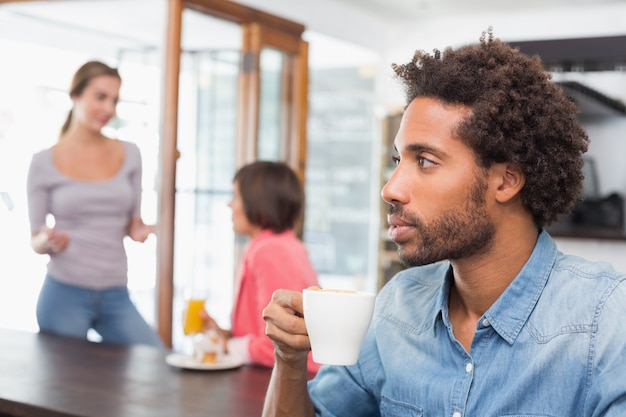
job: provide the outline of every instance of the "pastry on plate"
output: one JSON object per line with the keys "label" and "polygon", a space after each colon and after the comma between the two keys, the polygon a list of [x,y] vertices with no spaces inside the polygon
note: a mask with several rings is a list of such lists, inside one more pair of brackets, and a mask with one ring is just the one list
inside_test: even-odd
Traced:
{"label": "pastry on plate", "polygon": [[206,364],[211,364],[218,363],[224,353],[224,342],[215,330],[211,329],[199,335],[198,336],[194,343],[194,348],[193,357],[196,362]]}

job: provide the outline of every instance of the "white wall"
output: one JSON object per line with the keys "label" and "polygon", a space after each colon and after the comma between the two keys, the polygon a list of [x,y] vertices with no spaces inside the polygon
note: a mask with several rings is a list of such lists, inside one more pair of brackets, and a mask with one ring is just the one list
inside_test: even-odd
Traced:
{"label": "white wall", "polygon": [[389,27],[386,37],[386,46],[382,52],[381,67],[383,71],[380,90],[381,98],[387,107],[396,107],[399,98],[396,87],[391,81],[391,63],[404,63],[410,60],[415,50],[430,51],[435,48],[444,49],[445,47],[477,42],[480,36],[489,26],[493,27],[495,36],[506,41],[518,41],[626,35],[626,1],[611,4],[604,4],[584,7],[578,6],[561,7],[536,11],[524,11],[471,14],[460,16],[449,15],[418,22]]}

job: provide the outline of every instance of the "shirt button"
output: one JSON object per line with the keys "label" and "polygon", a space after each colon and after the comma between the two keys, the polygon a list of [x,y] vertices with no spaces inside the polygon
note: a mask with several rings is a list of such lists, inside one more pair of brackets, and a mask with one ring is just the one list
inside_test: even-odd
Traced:
{"label": "shirt button", "polygon": [[485,318],[485,319],[482,320],[482,323],[483,327],[489,327],[490,325],[490,324],[489,320]]}
{"label": "shirt button", "polygon": [[467,373],[471,372],[473,368],[473,364],[471,363],[467,363],[465,369]]}
{"label": "shirt button", "polygon": [[455,411],[453,415],[453,417],[461,417],[461,413],[459,411]]}

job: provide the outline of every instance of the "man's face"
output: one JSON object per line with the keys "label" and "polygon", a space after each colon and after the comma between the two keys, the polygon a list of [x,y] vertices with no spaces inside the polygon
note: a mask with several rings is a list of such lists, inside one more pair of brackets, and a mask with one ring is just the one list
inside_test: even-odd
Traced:
{"label": "man's face", "polygon": [[474,154],[468,146],[452,136],[455,127],[469,113],[469,109],[459,106],[446,106],[434,99],[421,97],[414,100],[405,111],[395,142],[397,167],[381,193],[384,200],[390,204],[388,217],[390,238],[398,245],[399,256],[404,263],[410,266],[423,265],[447,259],[454,260],[482,253],[491,244],[495,233],[495,227],[489,216],[485,200],[488,184],[484,171],[476,165]]}
{"label": "man's face", "polygon": [[238,234],[250,235],[254,229],[246,215],[243,199],[240,192],[239,181],[233,181],[233,196],[231,200],[228,204],[232,211],[231,215],[232,219],[233,227],[234,232]]}

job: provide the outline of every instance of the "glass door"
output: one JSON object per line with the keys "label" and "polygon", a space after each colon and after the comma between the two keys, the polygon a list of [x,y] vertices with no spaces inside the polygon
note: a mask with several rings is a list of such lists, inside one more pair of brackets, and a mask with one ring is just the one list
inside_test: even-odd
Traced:
{"label": "glass door", "polygon": [[201,285],[209,290],[206,307],[210,314],[224,327],[228,328],[233,297],[234,261],[235,236],[232,230],[230,210],[227,205],[231,198],[232,176],[236,169],[236,142],[238,78],[240,63],[240,52],[236,50],[199,50],[184,52],[181,62],[181,114],[178,145],[180,156],[178,163],[177,176],[174,273],[173,349],[182,349],[185,341],[182,330],[182,314],[185,291],[195,285]]}
{"label": "glass door", "polygon": [[288,59],[281,51],[271,48],[265,48],[261,51],[260,66],[260,76],[261,84],[260,92],[259,123],[257,145],[257,159],[266,160],[286,160],[286,155],[280,153],[286,146],[284,145],[285,139],[281,127],[281,117],[284,110],[281,96],[283,93],[283,76],[284,62]]}
{"label": "glass door", "polygon": [[[224,0],[173,0],[169,2],[166,57],[161,168],[163,179],[160,196],[160,232],[158,246],[158,281],[159,331],[166,344],[179,349],[184,339],[180,330],[184,286],[191,281],[206,280],[210,282],[210,293],[206,308],[225,327],[229,327],[234,288],[234,279],[241,251],[246,243],[233,235],[230,210],[227,206],[236,169],[245,163],[261,158],[286,160],[304,177],[304,155],[306,108],[306,43],[300,39],[305,27],[272,15]],[[224,30],[214,36],[205,37],[192,47],[186,41],[190,23],[208,20],[212,21],[199,27],[215,26],[218,21]],[[235,59],[230,48],[208,48],[202,42],[233,40],[239,41],[235,48],[239,53]],[[237,28],[239,36],[232,36],[232,26]]]}
{"label": "glass door", "polygon": [[[208,287],[207,311],[225,328],[229,328],[234,295],[234,282],[241,254],[248,242],[245,237],[234,235],[229,204],[232,193],[232,179],[238,167],[249,161],[258,159],[290,161],[289,149],[299,149],[290,140],[292,125],[290,108],[293,104],[294,57],[276,48],[264,47],[257,52],[245,51],[246,43],[259,45],[261,30],[256,24],[253,36],[240,26],[221,21],[224,31],[230,31],[230,37],[239,39],[244,45],[244,53],[237,49],[187,49],[184,36],[181,57],[179,111],[177,148],[179,153],[177,166],[173,293],[172,348],[184,351],[186,340],[181,329],[185,292],[193,285]],[[210,23],[216,19],[186,9],[183,16],[183,30],[188,19],[203,19]]]}

